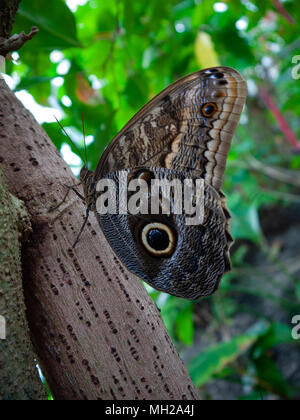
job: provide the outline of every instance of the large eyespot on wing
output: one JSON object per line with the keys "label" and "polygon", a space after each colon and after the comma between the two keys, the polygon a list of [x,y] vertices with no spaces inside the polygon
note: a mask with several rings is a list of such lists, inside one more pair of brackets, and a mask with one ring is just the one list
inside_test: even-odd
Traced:
{"label": "large eyespot on wing", "polygon": [[163,258],[164,257],[170,257],[173,253],[175,249],[176,245],[176,234],[171,227],[164,223],[156,222],[146,224],[141,231],[141,242],[144,248],[149,254],[151,256]]}
{"label": "large eyespot on wing", "polygon": [[207,102],[209,103],[204,103],[201,107],[201,111],[203,116],[207,118],[209,118],[213,116],[218,110],[217,104],[213,102]]}
{"label": "large eyespot on wing", "polygon": [[196,72],[179,80],[164,90],[140,110],[126,125],[106,149],[96,168],[95,174],[96,180],[108,173],[129,168],[140,167],[165,167],[169,169],[188,170],[197,170],[199,176],[219,190],[221,185],[227,156],[232,138],[246,99],[246,84],[243,78],[236,70],[226,67],[217,67]]}

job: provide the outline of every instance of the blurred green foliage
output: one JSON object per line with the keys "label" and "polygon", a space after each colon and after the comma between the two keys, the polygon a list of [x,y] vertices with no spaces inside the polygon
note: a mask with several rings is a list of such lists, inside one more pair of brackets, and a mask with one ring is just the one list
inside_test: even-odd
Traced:
{"label": "blurred green foliage", "polygon": [[[22,0],[13,31],[29,30],[34,24],[39,27],[41,33],[23,47],[19,56],[15,52],[7,66],[7,73],[13,77],[15,91],[28,91],[40,105],[56,107],[61,113],[61,121],[83,152],[81,116],[83,112],[87,135],[89,139],[88,154],[90,169],[94,168],[107,144],[132,116],[152,97],[176,79],[211,64],[211,60],[237,68],[248,82],[249,90],[248,102],[235,136],[228,162],[224,186],[232,216],[232,233],[235,239],[244,241],[233,256],[234,270],[226,276],[217,295],[209,300],[214,315],[209,326],[211,334],[230,324],[241,309],[231,294],[242,292],[274,301],[290,315],[299,307],[300,295],[299,279],[291,278],[291,299],[273,296],[258,288],[252,289],[244,282],[242,287],[234,282],[241,269],[247,268],[245,261],[249,241],[260,246],[266,258],[286,274],[286,269],[268,246],[261,229],[259,211],[266,206],[299,202],[300,174],[300,156],[292,137],[299,138],[300,90],[300,70],[296,67],[300,57],[300,8],[297,0],[276,1],[236,0],[217,2],[210,0],[161,0],[141,1],[117,0],[106,2],[98,0],[51,0],[51,6],[44,0]],[[189,364],[190,372],[196,384],[202,386],[217,377],[229,380],[233,377],[243,384],[247,381],[247,391],[239,397],[246,399],[257,398],[271,393],[287,399],[297,395],[283,378],[268,351],[282,343],[299,344],[291,340],[290,327],[256,315],[257,322],[241,335],[228,337],[225,341],[217,341],[194,356]],[[150,290],[159,307],[168,329],[180,351],[193,345],[198,326],[194,316],[200,303],[192,303]],[[42,124],[60,151],[66,140],[55,120]],[[205,47],[199,40],[199,31],[210,41]],[[261,87],[268,94],[267,98],[261,94]],[[245,358],[241,367],[240,356]],[[282,126],[282,117],[287,124]]]}

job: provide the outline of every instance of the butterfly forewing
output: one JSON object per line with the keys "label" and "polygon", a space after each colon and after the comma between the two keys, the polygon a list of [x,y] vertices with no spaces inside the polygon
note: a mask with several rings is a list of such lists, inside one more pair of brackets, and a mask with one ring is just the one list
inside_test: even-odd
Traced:
{"label": "butterfly forewing", "polygon": [[[221,186],[226,160],[232,137],[244,105],[246,97],[246,83],[236,70],[225,67],[218,67],[197,72],[187,76],[165,89],[136,114],[123,129],[113,140],[104,153],[95,171],[95,178],[100,179],[103,175],[118,170],[137,167],[164,167],[170,169],[189,169],[196,170],[198,175],[206,180],[218,190]],[[210,104],[215,107],[212,114],[205,113]]]}

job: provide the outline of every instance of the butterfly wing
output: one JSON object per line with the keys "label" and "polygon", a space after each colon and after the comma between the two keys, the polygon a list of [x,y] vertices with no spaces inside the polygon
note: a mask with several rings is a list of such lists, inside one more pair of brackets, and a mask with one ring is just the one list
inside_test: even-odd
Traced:
{"label": "butterfly wing", "polygon": [[204,178],[207,182],[218,190],[220,189],[226,162],[233,134],[237,125],[245,102],[247,89],[245,81],[236,70],[226,67],[217,67],[196,72],[179,80],[161,92],[139,111],[126,125],[105,150],[101,158],[94,174],[96,181],[108,173],[129,168],[142,167],[161,167],[169,169],[182,170],[191,169],[197,171],[198,176]]}
{"label": "butterfly wing", "polygon": [[231,141],[246,99],[246,83],[236,70],[226,67],[217,67],[194,73],[174,83],[154,98],[135,115],[107,147],[94,173],[90,178],[93,188],[100,180],[111,179],[117,186],[124,170],[130,178],[142,175],[146,180],[149,171],[155,179],[176,178],[204,179],[204,187],[200,197],[204,210],[202,223],[194,226],[186,226],[185,215],[172,212],[168,214],[103,214],[97,210],[96,194],[91,195],[95,201],[94,209],[100,225],[112,248],[127,268],[157,289],[185,298],[194,299],[213,293],[218,286],[223,273],[230,269],[229,249],[232,241],[229,231],[230,215],[226,206],[225,198],[220,189]]}

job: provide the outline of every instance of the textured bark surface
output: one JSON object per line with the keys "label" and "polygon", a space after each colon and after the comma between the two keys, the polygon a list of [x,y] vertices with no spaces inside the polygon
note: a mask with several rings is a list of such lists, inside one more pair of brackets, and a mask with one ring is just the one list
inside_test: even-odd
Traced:
{"label": "textured bark surface", "polygon": [[33,233],[23,253],[23,271],[28,317],[33,340],[43,372],[56,399],[198,399],[197,393],[175,348],[165,328],[155,305],[146,292],[142,283],[122,266],[107,243],[93,215],[75,250],[71,247],[81,226],[85,212],[84,205],[73,195],[61,208],[62,213],[48,213],[49,207],[62,199],[65,193],[64,184],[71,185],[77,182],[46,134],[19,102],[5,84],[0,79],[0,160],[10,191],[25,202],[31,216]]}
{"label": "textured bark surface", "polygon": [[30,226],[28,219],[28,215],[21,216],[21,212],[24,211],[17,201],[12,198],[7,191],[1,169],[0,172],[0,315],[6,320],[6,338],[0,341],[0,400],[18,400],[47,399],[45,389],[39,377],[36,367],[36,357],[33,351],[26,319],[24,299],[22,284],[22,278],[20,250],[20,230],[27,231]]}
{"label": "textured bark surface", "polygon": [[14,18],[20,2],[22,1],[20,0],[0,0],[0,38],[9,38],[12,28],[14,22]]}

